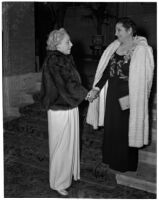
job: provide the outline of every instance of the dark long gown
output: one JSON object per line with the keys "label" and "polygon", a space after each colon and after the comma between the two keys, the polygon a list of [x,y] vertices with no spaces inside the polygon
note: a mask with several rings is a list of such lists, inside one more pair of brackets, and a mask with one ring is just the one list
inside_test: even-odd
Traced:
{"label": "dark long gown", "polygon": [[109,165],[110,168],[121,172],[130,171],[136,171],[138,162],[138,148],[128,147],[128,135],[129,113],[129,109],[122,111],[118,99],[125,96],[129,94],[128,87],[128,80],[129,72],[130,56],[123,55],[119,55],[115,52],[112,56],[108,64],[108,65],[103,74],[102,77],[96,85],[97,87],[102,88],[108,79],[108,86],[106,102],[106,107],[104,123],[104,131],[103,150],[102,148],[103,154],[103,162]]}

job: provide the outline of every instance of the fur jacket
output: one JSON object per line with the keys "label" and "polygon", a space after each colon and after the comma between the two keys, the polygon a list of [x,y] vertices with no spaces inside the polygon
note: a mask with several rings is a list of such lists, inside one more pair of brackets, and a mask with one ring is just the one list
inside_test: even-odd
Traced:
{"label": "fur jacket", "polygon": [[[130,106],[129,127],[129,134],[128,132],[129,140],[129,146],[133,147],[137,147],[139,148],[143,146],[148,144],[149,138],[149,126],[148,103],[148,99],[150,95],[150,92],[152,84],[154,67],[154,63],[152,49],[148,44],[146,38],[138,36],[137,35],[134,39],[136,46],[131,57],[130,67],[129,74],[129,102]],[[105,85],[100,92],[99,97],[89,104],[86,122],[91,125],[96,129],[100,126],[104,126],[104,118],[106,101],[108,82],[108,80]],[[120,44],[118,40],[116,40],[110,44],[104,52],[99,62],[96,73],[93,86],[99,81],[107,65],[112,54],[116,51]]]}
{"label": "fur jacket", "polygon": [[43,106],[46,110],[50,109],[55,110],[65,110],[73,108],[78,106],[85,98],[87,94],[87,90],[81,85],[81,80],[78,72],[77,72],[75,64],[72,56],[70,55],[66,55],[56,50],[54,51],[48,51],[48,54],[44,62],[43,67],[42,75],[41,94],[41,102]]}

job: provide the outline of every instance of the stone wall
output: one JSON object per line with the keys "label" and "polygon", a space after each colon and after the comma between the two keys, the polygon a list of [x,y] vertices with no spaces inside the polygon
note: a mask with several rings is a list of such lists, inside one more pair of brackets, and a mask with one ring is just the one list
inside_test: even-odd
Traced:
{"label": "stone wall", "polygon": [[27,104],[31,104],[35,102],[34,101],[32,95],[34,93],[40,90],[41,74],[42,73],[28,73],[26,74],[9,76],[5,76],[3,79],[3,112],[4,118],[13,117],[19,117],[20,115],[19,111],[19,107],[21,107]]}
{"label": "stone wall", "polygon": [[3,57],[3,70],[4,76],[8,76],[28,73],[29,72],[35,72],[35,52],[34,19],[34,4],[30,2],[3,2]]}
{"label": "stone wall", "polygon": [[[34,17],[34,3],[30,2],[2,2],[2,9],[3,13],[2,17],[3,23],[3,66],[2,64],[3,72],[3,109],[4,117],[13,116],[18,116],[18,111],[15,104],[27,103],[25,102],[31,103],[32,99],[23,93],[33,85],[32,83],[37,77],[30,72],[35,72],[35,54]],[[25,84],[25,89],[23,88]]]}

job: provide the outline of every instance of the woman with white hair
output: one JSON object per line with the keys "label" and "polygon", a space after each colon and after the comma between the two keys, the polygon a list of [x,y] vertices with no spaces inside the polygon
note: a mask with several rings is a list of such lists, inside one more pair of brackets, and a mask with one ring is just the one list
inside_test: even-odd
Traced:
{"label": "woman with white hair", "polygon": [[74,180],[80,179],[80,170],[79,137],[79,120],[78,105],[84,100],[87,95],[87,91],[81,84],[80,77],[78,73],[72,56],[70,55],[72,44],[69,36],[65,29],[61,28],[61,29],[52,31],[49,35],[47,42],[47,46],[48,54],[45,60],[43,68],[42,79],[41,95],[41,99],[43,106],[47,109],[48,115],[49,150],[50,158],[49,163],[50,167],[49,172],[50,187],[57,192],[62,195],[68,195],[68,192],[66,190],[71,184],[72,180],[72,176],[74,176]]}

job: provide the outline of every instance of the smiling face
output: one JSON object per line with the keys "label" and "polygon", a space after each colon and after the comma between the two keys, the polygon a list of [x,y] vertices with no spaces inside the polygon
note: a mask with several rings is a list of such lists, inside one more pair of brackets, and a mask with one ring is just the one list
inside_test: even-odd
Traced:
{"label": "smiling face", "polygon": [[58,50],[63,53],[67,55],[70,54],[71,50],[71,48],[73,45],[71,41],[70,42],[70,38],[68,34],[64,34],[64,37],[63,38],[57,46],[57,50]]}
{"label": "smiling face", "polygon": [[117,23],[116,25],[116,29],[115,34],[120,42],[123,42],[127,40],[131,37],[132,37],[133,33],[132,35],[132,28],[126,29],[123,25],[122,23]]}

